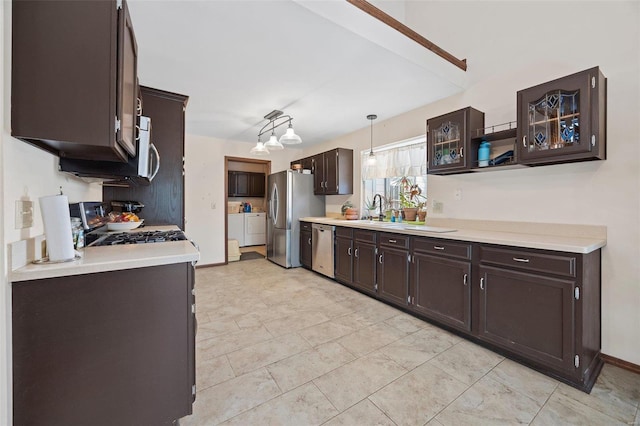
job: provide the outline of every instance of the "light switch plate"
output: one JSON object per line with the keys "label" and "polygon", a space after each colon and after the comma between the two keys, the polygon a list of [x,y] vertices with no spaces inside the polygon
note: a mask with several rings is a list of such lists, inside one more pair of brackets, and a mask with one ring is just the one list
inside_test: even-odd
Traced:
{"label": "light switch plate", "polygon": [[33,201],[19,200],[16,201],[15,218],[15,229],[21,229],[28,228],[33,226]]}

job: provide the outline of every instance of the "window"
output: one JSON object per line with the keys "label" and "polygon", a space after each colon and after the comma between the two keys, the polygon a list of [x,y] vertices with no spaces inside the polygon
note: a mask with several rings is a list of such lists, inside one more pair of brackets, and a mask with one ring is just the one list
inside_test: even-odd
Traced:
{"label": "window", "polygon": [[380,147],[375,150],[376,158],[376,163],[373,167],[366,164],[369,150],[363,151],[361,156],[362,172],[362,216],[369,215],[366,210],[367,200],[372,201],[375,194],[379,194],[389,201],[391,208],[396,209],[400,208],[400,181],[403,176],[408,177],[412,183],[417,183],[422,190],[422,195],[426,197],[427,172],[426,149],[426,136],[416,138]]}

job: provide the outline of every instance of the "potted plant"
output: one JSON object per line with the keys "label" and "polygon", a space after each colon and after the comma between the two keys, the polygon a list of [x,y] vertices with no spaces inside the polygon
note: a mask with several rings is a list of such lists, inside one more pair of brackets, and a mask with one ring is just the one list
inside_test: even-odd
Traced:
{"label": "potted plant", "polygon": [[357,219],[358,217],[357,209],[353,208],[353,204],[349,201],[347,201],[342,205],[341,210],[342,213],[345,218],[350,220]]}
{"label": "potted plant", "polygon": [[405,176],[400,179],[400,205],[402,209],[405,221],[415,221],[418,210],[419,209],[424,207],[426,202],[426,197],[422,195],[422,191],[418,184],[413,183],[408,177]]}

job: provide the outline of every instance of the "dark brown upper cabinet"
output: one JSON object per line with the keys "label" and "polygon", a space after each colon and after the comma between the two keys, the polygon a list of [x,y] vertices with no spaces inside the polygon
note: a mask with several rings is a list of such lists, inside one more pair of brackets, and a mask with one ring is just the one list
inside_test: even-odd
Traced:
{"label": "dark brown upper cabinet", "polygon": [[429,174],[444,174],[465,172],[478,165],[477,156],[477,151],[470,148],[471,139],[476,130],[484,127],[484,113],[471,107],[462,109],[427,120],[427,161]]}
{"label": "dark brown upper cabinet", "polygon": [[312,157],[312,174],[314,174],[314,195],[344,195],[353,193],[353,150],[341,148],[337,148],[326,152],[318,154]]}
{"label": "dark brown upper cabinet", "polygon": [[517,144],[519,162],[528,165],[537,165],[601,159],[606,159],[606,79],[598,67],[590,69],[523,90],[517,92],[518,131]]}
{"label": "dark brown upper cabinet", "polygon": [[264,173],[247,172],[239,171],[228,171],[228,196],[233,197],[264,197],[266,186]]}
{"label": "dark brown upper cabinet", "polygon": [[294,167],[294,165],[299,164],[303,167],[301,169],[310,170],[311,172],[313,164],[312,163],[313,157],[307,157],[299,160],[293,161],[290,163],[292,170]]}
{"label": "dark brown upper cabinet", "polygon": [[11,132],[13,136],[61,157],[95,160],[126,162],[128,157],[136,154],[137,63],[137,45],[126,1],[115,0],[94,2],[75,1],[27,0],[14,0],[12,6],[12,71]]}

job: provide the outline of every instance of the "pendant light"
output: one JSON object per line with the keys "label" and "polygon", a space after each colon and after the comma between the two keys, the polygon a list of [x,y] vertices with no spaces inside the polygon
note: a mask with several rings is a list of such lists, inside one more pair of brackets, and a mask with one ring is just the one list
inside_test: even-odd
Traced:
{"label": "pendant light", "polygon": [[280,138],[280,143],[289,145],[300,144],[302,141],[300,137],[296,134],[295,133],[293,128],[292,127],[291,120],[289,120],[289,125],[285,133]]}
{"label": "pendant light", "polygon": [[277,137],[275,135],[275,127],[273,127],[273,121],[272,124],[272,133],[269,140],[265,143],[265,147],[269,149],[270,151],[273,150],[280,150],[284,149],[283,145],[279,142]]}
{"label": "pendant light", "polygon": [[373,140],[373,120],[377,119],[377,115],[373,114],[369,114],[366,118],[370,120],[371,124],[371,140],[370,151],[367,160],[367,165],[370,166],[374,166],[376,163],[376,157],[374,153],[372,148]]}
{"label": "pendant light", "polygon": [[250,150],[250,154],[261,156],[267,155],[270,153],[266,146],[261,142],[260,137],[258,137],[258,141],[255,147],[254,147]]}

